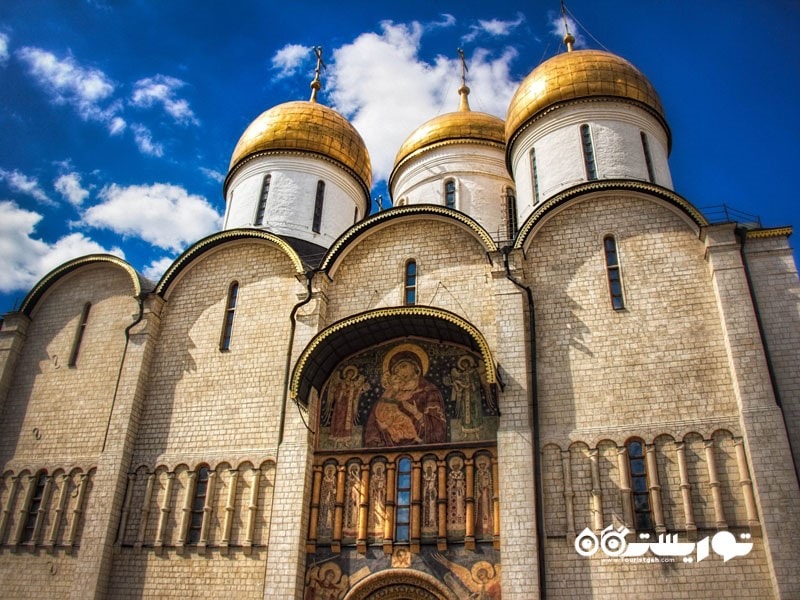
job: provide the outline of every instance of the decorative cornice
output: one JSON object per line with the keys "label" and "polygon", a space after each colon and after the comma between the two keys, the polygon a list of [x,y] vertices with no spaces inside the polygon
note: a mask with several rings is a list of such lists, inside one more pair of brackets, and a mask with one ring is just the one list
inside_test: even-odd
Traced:
{"label": "decorative cornice", "polygon": [[305,404],[306,400],[298,398],[300,387],[309,358],[333,335],[357,324],[380,319],[414,317],[423,316],[441,320],[455,325],[467,333],[477,346],[483,359],[486,370],[485,374],[487,383],[492,384],[497,382],[495,366],[488,343],[478,329],[470,323],[456,314],[438,308],[419,306],[404,306],[399,307],[379,309],[358,314],[341,320],[329,326],[314,337],[305,348],[298,359],[293,371],[290,390],[291,398],[298,400]]}
{"label": "decorative cornice", "polygon": [[432,215],[446,217],[457,221],[466,226],[476,234],[488,252],[494,252],[498,250],[494,241],[485,229],[470,217],[461,212],[441,206],[424,204],[397,207],[382,211],[375,215],[356,224],[339,237],[330,248],[321,265],[320,270],[327,271],[342,252],[344,247],[348,245],[365,231],[385,221],[408,216],[419,216]]}
{"label": "decorative cornice", "polygon": [[792,233],[794,229],[790,226],[785,226],[785,227],[758,229],[747,230],[746,239],[760,239],[778,237],[789,237]]}
{"label": "decorative cornice", "polygon": [[142,289],[142,278],[130,264],[116,256],[101,254],[93,254],[68,261],[45,275],[24,299],[20,311],[28,317],[34,307],[44,293],[59,278],[76,269],[89,264],[108,263],[118,266],[127,272],[131,279],[134,289],[133,297],[141,297]]}
{"label": "decorative cornice", "polygon": [[666,201],[680,209],[699,227],[707,226],[708,222],[702,214],[687,200],[670,190],[650,183],[631,180],[603,180],[579,184],[561,192],[538,206],[521,227],[514,244],[515,249],[522,248],[528,236],[536,225],[548,213],[557,207],[583,195],[597,192],[616,191],[631,191],[640,192],[652,195]]}
{"label": "decorative cornice", "polygon": [[182,253],[166,271],[157,285],[155,291],[158,295],[163,296],[167,289],[187,264],[206,251],[221,244],[231,241],[243,239],[262,239],[274,244],[288,256],[295,270],[299,274],[305,273],[302,262],[296,251],[285,241],[276,235],[257,229],[231,229],[211,235],[199,241]]}

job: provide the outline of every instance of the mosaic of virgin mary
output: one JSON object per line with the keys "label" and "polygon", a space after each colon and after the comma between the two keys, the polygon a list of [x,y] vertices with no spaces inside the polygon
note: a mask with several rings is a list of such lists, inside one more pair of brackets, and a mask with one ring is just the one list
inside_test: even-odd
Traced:
{"label": "mosaic of virgin mary", "polygon": [[428,355],[419,345],[409,343],[396,346],[384,356],[381,383],[384,391],[372,406],[365,426],[363,443],[365,447],[385,447],[441,443],[447,441],[447,419],[444,400],[439,388],[425,378],[429,364]]}

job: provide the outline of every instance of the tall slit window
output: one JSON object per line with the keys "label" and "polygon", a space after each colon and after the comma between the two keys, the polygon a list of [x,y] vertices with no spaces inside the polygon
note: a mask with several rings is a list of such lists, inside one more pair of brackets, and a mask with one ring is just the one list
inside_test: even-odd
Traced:
{"label": "tall slit window", "polygon": [[262,188],[254,224],[257,226],[262,225],[264,220],[268,195],[269,195],[269,191],[271,182],[271,174],[266,174],[262,184]]}
{"label": "tall slit window", "polygon": [[590,128],[588,124],[583,124],[580,128],[583,152],[587,179],[590,180],[596,180],[598,177],[592,138]]}
{"label": "tall slit window", "polygon": [[641,138],[643,151],[645,159],[649,182],[654,183],[656,182],[655,172],[650,149],[649,142],[648,138],[645,132],[641,132]]}
{"label": "tall slit window", "polygon": [[416,301],[417,273],[416,263],[413,259],[406,262],[404,277],[404,305],[414,305]]}
{"label": "tall slit window", "polygon": [[515,239],[517,232],[517,211],[515,194],[513,189],[509,187],[506,190],[505,197],[506,203],[507,233],[508,239]]}
{"label": "tall slit window", "polygon": [[233,282],[229,288],[224,318],[223,327],[220,343],[220,351],[226,351],[230,349],[233,327],[235,313],[239,286],[238,282]]}
{"label": "tall slit window", "polygon": [[43,501],[47,475],[42,473],[37,476],[34,490],[27,510],[25,524],[20,542],[25,543],[35,541],[33,538],[35,533],[37,520],[39,516],[39,511]]}
{"label": "tall slit window", "polygon": [[454,180],[447,180],[445,183],[445,206],[448,208],[455,209],[456,199],[456,186]]}
{"label": "tall slit window", "polygon": [[624,299],[620,267],[618,258],[617,245],[614,236],[609,235],[604,238],[604,245],[605,257],[609,288],[612,305],[615,310],[620,310],[624,309]]}
{"label": "tall slit window", "polygon": [[204,512],[209,478],[209,469],[203,466],[197,473],[191,511],[191,516],[187,541],[191,544],[197,544],[200,540]]}
{"label": "tall slit window", "polygon": [[91,303],[87,302],[83,307],[80,319],[73,343],[69,359],[68,366],[72,367],[76,366],[78,357],[86,327],[91,306]]}
{"label": "tall slit window", "polygon": [[321,179],[317,184],[316,194],[313,218],[312,229],[314,233],[320,233],[323,209],[325,189],[325,184]]}
{"label": "tall slit window", "polygon": [[411,493],[411,460],[405,456],[398,461],[397,474],[397,496],[395,526],[395,542],[409,542],[409,537],[410,515]]}
{"label": "tall slit window", "polygon": [[628,457],[630,467],[631,485],[632,490],[635,525],[637,531],[648,530],[652,529],[652,523],[650,501],[644,453],[644,444],[638,440],[632,440],[627,443]]}
{"label": "tall slit window", "polygon": [[539,184],[538,171],[535,150],[533,147],[530,152],[531,170],[532,181],[533,187],[534,203],[537,203],[539,200]]}

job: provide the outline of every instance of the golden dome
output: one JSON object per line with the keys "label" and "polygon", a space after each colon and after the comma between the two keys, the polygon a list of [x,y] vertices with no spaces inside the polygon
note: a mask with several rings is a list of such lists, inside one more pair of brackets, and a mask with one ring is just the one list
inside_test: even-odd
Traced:
{"label": "golden dome", "polygon": [[368,198],[372,180],[372,167],[365,143],[359,134],[347,119],[334,110],[312,100],[287,102],[265,111],[250,124],[240,138],[233,152],[229,168],[229,174],[248,157],[258,152],[283,151],[308,152],[326,157],[342,166],[358,180]]}
{"label": "golden dome", "polygon": [[625,59],[607,52],[595,50],[580,50],[560,54],[542,63],[531,72],[522,83],[511,100],[506,121],[506,139],[510,144],[522,128],[533,118],[552,106],[573,100],[592,97],[614,97],[632,101],[642,106],[655,115],[669,132],[660,98],[652,85],[643,74]]}
{"label": "golden dome", "polygon": [[392,176],[402,162],[424,149],[440,144],[450,142],[485,142],[505,146],[504,123],[502,119],[486,113],[471,111],[466,99],[469,89],[464,86],[458,91],[461,95],[461,103],[458,111],[440,115],[428,121],[416,129],[402,144],[395,158]]}

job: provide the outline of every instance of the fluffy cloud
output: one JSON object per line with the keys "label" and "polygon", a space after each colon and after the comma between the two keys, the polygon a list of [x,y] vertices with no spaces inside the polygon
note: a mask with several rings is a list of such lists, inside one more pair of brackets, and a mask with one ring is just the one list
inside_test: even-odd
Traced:
{"label": "fluffy cloud", "polygon": [[154,282],[158,282],[166,271],[172,264],[174,262],[174,258],[168,257],[163,257],[152,262],[143,269],[143,274],[150,280]]}
{"label": "fluffy cloud", "polygon": [[9,171],[4,169],[0,169],[0,181],[5,181],[12,190],[28,195],[43,204],[48,205],[55,205],[55,202],[49,198],[49,197],[41,187],[37,179],[29,177],[17,170]]}
{"label": "fluffy cloud", "polygon": [[288,44],[276,52],[272,59],[272,68],[279,71],[277,78],[281,78],[293,76],[297,70],[311,55],[311,48],[302,45],[294,44]]}
{"label": "fluffy cloud", "polygon": [[43,215],[21,208],[11,201],[0,201],[0,260],[5,268],[0,271],[0,292],[5,293],[21,290],[28,290],[45,274],[66,261],[83,255],[97,253],[109,253],[124,258],[124,253],[117,247],[108,250],[78,232],[63,237],[53,244],[49,244],[32,236],[36,226]]}
{"label": "fluffy cloud", "polygon": [[53,102],[72,106],[84,120],[101,122],[112,128],[118,128],[119,124],[115,119],[122,106],[118,101],[110,101],[115,89],[114,83],[100,70],[81,66],[70,56],[60,59],[50,52],[35,47],[23,47],[17,53],[20,59],[26,63],[31,74],[50,95]]}
{"label": "fluffy cloud", "polygon": [[200,167],[200,171],[208,178],[219,183],[223,182],[225,178],[225,174],[222,173],[216,170],[204,167]]}
{"label": "fluffy cloud", "polygon": [[462,38],[464,42],[470,42],[482,35],[487,35],[491,37],[501,37],[506,36],[512,33],[514,29],[523,23],[525,19],[521,13],[518,13],[517,18],[509,21],[505,21],[497,19],[485,20],[479,20],[477,25],[472,25],[470,32]]}
{"label": "fluffy cloud", "polygon": [[[349,117],[366,142],[371,156],[376,180],[386,179],[391,171],[396,150],[414,129],[436,115],[436,107],[442,107],[441,112],[455,111],[458,105],[457,87],[460,62],[458,58],[437,57],[434,61],[428,62],[419,57],[421,38],[432,26],[418,23],[398,24],[389,21],[381,23],[382,33],[366,33],[334,51],[334,63],[330,70],[329,92],[336,108]],[[505,118],[508,103],[517,85],[510,77],[510,64],[517,54],[511,48],[495,59],[485,50],[477,49],[468,60],[472,93],[470,100],[473,108]],[[454,82],[448,89],[441,83],[447,81]],[[440,26],[450,22],[446,20]]]}
{"label": "fluffy cloud", "polygon": [[155,105],[159,105],[177,122],[185,124],[199,124],[187,100],[177,97],[176,91],[184,86],[185,82],[177,78],[161,75],[157,75],[153,77],[142,79],[135,83],[131,104],[141,108],[149,108]]}
{"label": "fluffy cloud", "polygon": [[221,225],[221,217],[204,197],[190,194],[181,187],[167,184],[137,185],[125,187],[114,185],[107,186],[100,193],[101,203],[91,207],[85,212],[83,222],[93,227],[109,229],[124,236],[138,237],[155,246],[178,252],[188,244],[219,229]]}
{"label": "fluffy cloud", "polygon": [[54,188],[66,199],[75,206],[80,206],[89,195],[89,191],[83,188],[81,184],[80,174],[72,172],[59,176],[54,183]]}
{"label": "fluffy cloud", "polygon": [[9,52],[8,47],[10,39],[8,35],[4,33],[0,32],[0,66],[9,60]]}
{"label": "fluffy cloud", "polygon": [[[566,15],[567,24],[570,32],[575,39],[574,46],[576,48],[583,48],[587,46],[586,41],[577,24],[571,16]],[[553,14],[550,20],[550,33],[562,41],[565,35],[564,18],[561,14]]]}
{"label": "fluffy cloud", "polygon": [[145,126],[141,124],[134,124],[130,126],[134,135],[134,139],[140,151],[144,154],[159,157],[163,156],[164,152],[163,145],[153,141],[152,132]]}

